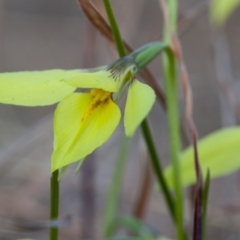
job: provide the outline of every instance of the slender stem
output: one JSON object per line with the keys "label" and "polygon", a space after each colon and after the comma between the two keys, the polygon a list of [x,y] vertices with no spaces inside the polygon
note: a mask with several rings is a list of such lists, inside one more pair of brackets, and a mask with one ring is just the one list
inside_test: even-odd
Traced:
{"label": "slender stem", "polygon": [[[51,186],[50,192],[51,196],[50,205],[50,218],[51,220],[55,220],[58,218],[59,204],[59,187],[58,174],[58,170],[57,170],[53,172],[51,177],[51,181],[50,188]],[[49,233],[49,240],[57,240],[58,238],[58,228],[56,227],[51,227]]]}
{"label": "slender stem", "polygon": [[[141,127],[144,134],[143,135],[145,139],[151,159],[154,170],[160,185],[163,191],[163,195],[164,197],[170,213],[173,220],[175,223],[175,217],[174,202],[169,189],[166,183],[157,153],[157,152],[153,143],[152,137],[148,127],[147,120],[145,119],[142,124]],[[126,55],[126,54],[121,36],[111,5],[110,1],[108,0],[103,0],[108,17],[115,41],[118,51],[120,57],[122,57]]]}
{"label": "slender stem", "polygon": [[[163,66],[165,87],[166,95],[167,115],[169,131],[170,152],[173,169],[174,187],[176,198],[175,213],[177,229],[177,239],[182,240],[186,238],[184,231],[183,210],[183,197],[181,181],[181,175],[179,154],[180,152],[180,138],[179,121],[178,98],[178,89],[176,69],[176,60],[169,54],[164,54],[163,59]],[[164,40],[171,45],[171,31],[176,31],[177,2],[176,0],[168,0],[168,8],[169,12],[165,17]]]}
{"label": "slender stem", "polygon": [[114,38],[118,51],[120,57],[122,57],[126,55],[126,53],[122,39],[117,23],[115,18],[113,10],[111,4],[109,0],[103,0],[104,4],[108,17],[110,23]]}
{"label": "slender stem", "polygon": [[170,153],[173,166],[174,188],[176,196],[175,215],[177,223],[177,235],[179,240],[183,239],[183,200],[181,183],[180,166],[179,156],[180,150],[179,127],[178,103],[177,84],[176,76],[175,61],[170,61],[165,54],[163,63],[164,65],[165,82],[166,94],[167,114],[169,131]]}
{"label": "slender stem", "polygon": [[174,203],[168,187],[164,177],[162,168],[158,158],[156,150],[147,121],[146,119],[142,122],[141,126],[143,134],[144,137],[147,145],[150,156],[151,161],[155,174],[162,189],[165,200],[172,218],[175,222],[174,209]]}
{"label": "slender stem", "polygon": [[173,32],[176,32],[177,28],[177,24],[178,12],[178,1],[176,0],[168,0],[167,3],[168,3],[169,13],[169,21],[171,28]]}

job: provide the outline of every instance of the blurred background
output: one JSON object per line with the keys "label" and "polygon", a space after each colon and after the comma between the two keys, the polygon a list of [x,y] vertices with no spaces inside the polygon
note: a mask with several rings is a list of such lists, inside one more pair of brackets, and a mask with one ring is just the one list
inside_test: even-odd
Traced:
{"label": "blurred background", "polygon": [[[113,46],[92,26],[79,7],[75,0],[0,0],[0,72],[12,71],[37,70],[60,68],[65,69],[88,68],[107,64],[116,59],[117,54]],[[53,112],[56,106],[27,108],[0,104],[0,235],[0,239],[15,239],[22,238],[47,239],[48,230],[49,198],[50,161],[53,140],[52,125]],[[219,128],[239,124],[240,116],[240,27],[240,8],[233,13],[223,28],[217,29],[209,23],[209,1],[181,0],[179,12],[179,34],[194,96],[194,118],[201,137]],[[96,151],[86,162],[78,175],[74,176],[71,168],[61,181],[60,216],[61,221],[57,224],[63,225],[60,231],[60,239],[99,239],[102,231],[102,218],[106,201],[106,195],[110,184],[118,150],[123,134],[122,122],[109,141]],[[134,214],[143,182],[150,182],[145,196],[147,203],[142,211],[142,220],[154,233],[174,237],[173,227],[160,192],[151,183],[152,176],[146,176],[147,158],[145,147],[139,130],[135,135],[131,147],[129,158],[126,165],[121,194],[119,210],[120,215]],[[237,172],[229,176],[213,180],[210,188],[208,223],[208,239],[240,239],[240,176]],[[134,49],[148,42],[160,40],[162,36],[162,18],[158,0],[112,0],[113,5],[122,35]],[[156,103],[149,117],[159,154],[165,167],[169,162],[166,116],[160,105]],[[162,85],[160,57],[148,66],[161,87]],[[190,190],[186,190],[186,226],[191,229],[192,214]],[[101,13],[106,15],[101,1],[95,0],[94,3]],[[183,105],[180,104],[181,113],[184,117]]]}

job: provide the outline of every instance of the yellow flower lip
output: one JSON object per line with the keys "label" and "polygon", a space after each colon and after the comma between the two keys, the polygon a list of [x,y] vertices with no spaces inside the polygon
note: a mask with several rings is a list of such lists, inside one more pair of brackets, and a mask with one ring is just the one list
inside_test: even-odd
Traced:
{"label": "yellow flower lip", "polygon": [[112,101],[110,92],[107,92],[100,89],[94,89],[87,93],[75,93],[71,94],[59,103],[56,109],[54,116],[54,149],[52,157],[52,172],[58,169],[84,158],[109,139],[119,123],[121,115],[119,107]]}
{"label": "yellow flower lip", "polygon": [[92,89],[90,92],[90,93],[94,98],[94,99],[98,101],[98,100],[101,101],[101,102],[106,100],[110,98],[111,94],[110,92],[102,90],[103,89]]}
{"label": "yellow flower lip", "polygon": [[101,89],[92,89],[90,92],[90,94],[92,98],[90,104],[89,102],[89,106],[86,111],[81,120],[82,123],[84,123],[89,117],[96,108],[101,104],[105,102],[106,104],[111,98],[111,94],[113,93],[105,91]]}

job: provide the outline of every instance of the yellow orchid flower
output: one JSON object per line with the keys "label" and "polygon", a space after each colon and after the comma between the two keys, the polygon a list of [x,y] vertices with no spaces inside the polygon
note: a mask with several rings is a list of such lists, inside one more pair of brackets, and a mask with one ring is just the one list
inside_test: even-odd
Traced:
{"label": "yellow orchid flower", "polygon": [[55,135],[54,146],[54,151],[52,157],[52,170],[55,170],[85,157],[98,147],[108,140],[116,128],[119,123],[121,115],[120,109],[115,101],[129,84],[129,89],[126,104],[124,118],[125,131],[127,136],[132,136],[137,127],[150,111],[155,99],[154,91],[147,85],[140,82],[134,78],[134,70],[137,66],[131,62],[126,66],[121,64],[121,67],[114,65],[100,73],[101,75],[106,74],[99,82],[98,78],[93,77],[94,73],[84,74],[84,77],[76,76],[66,79],[65,82],[75,87],[82,88],[82,87],[89,88],[95,86],[89,93],[75,93],[71,94],[61,101],[57,107],[54,116],[54,131]]}
{"label": "yellow orchid flower", "polygon": [[[166,45],[159,43],[155,43],[143,47],[137,50],[130,55],[120,59],[108,66],[87,70],[55,70],[9,73],[0,73],[0,103],[28,106],[40,106],[53,104],[59,101],[54,116],[54,148],[51,161],[52,165],[50,170],[54,171],[70,164],[84,158],[109,139],[119,123],[121,117],[121,113],[117,103],[121,97],[123,92],[128,88],[128,92],[124,115],[124,121],[125,131],[127,136],[132,136],[140,123],[147,116],[153,105],[155,98],[154,91],[147,85],[140,82],[135,78],[135,74],[158,54]],[[91,90],[88,92],[74,92],[78,88],[84,88]]]}

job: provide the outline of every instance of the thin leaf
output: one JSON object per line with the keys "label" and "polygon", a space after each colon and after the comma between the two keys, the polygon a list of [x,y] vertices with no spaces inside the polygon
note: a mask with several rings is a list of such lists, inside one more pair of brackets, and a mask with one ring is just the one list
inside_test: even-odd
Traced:
{"label": "thin leaf", "polygon": [[209,169],[208,169],[206,178],[204,187],[203,191],[202,202],[202,213],[203,211],[202,218],[202,239],[205,240],[206,238],[206,234],[207,218],[207,209],[208,197],[210,185],[210,173]]}
{"label": "thin leaf", "polygon": [[[198,146],[200,163],[204,178],[206,178],[207,170],[209,169],[211,173],[211,177],[214,178],[230,174],[240,168],[240,127],[231,127],[216,131],[208,135],[200,140]],[[195,171],[193,157],[193,148],[189,146],[182,154],[180,167],[182,175],[182,187],[185,187],[195,183],[196,181]],[[165,171],[166,180],[170,188],[173,189],[174,183],[172,175],[173,173],[172,165],[170,165]]]}
{"label": "thin leaf", "polygon": [[193,240],[202,240],[202,184],[197,183],[196,186],[196,193],[194,204],[194,214],[193,231]]}
{"label": "thin leaf", "polygon": [[116,218],[120,192],[122,184],[123,175],[126,162],[129,152],[131,143],[131,139],[124,136],[122,140],[121,146],[120,146],[114,171],[113,176],[111,180],[111,184],[109,188],[105,207],[105,212],[103,220],[103,236],[105,237],[109,237],[113,235],[116,225],[115,227],[114,221]]}

